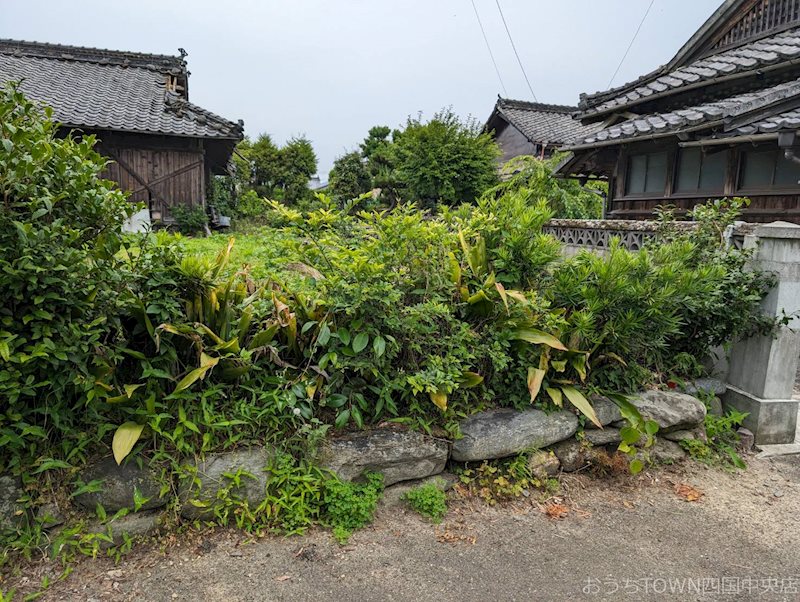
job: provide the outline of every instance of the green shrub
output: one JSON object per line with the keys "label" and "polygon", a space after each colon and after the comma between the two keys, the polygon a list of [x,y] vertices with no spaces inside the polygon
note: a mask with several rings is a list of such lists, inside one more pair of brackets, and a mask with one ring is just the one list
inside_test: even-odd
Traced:
{"label": "green shrub", "polygon": [[393,147],[396,177],[404,185],[402,194],[408,200],[431,208],[438,203],[449,205],[474,202],[488,188],[497,182],[496,160],[500,152],[491,135],[482,131],[482,126],[474,120],[461,121],[449,108],[439,112],[426,124],[419,118],[409,118],[403,131],[395,134]]}
{"label": "green shrub", "polygon": [[383,489],[383,475],[376,473],[371,473],[366,476],[366,483],[343,482],[336,479],[331,479],[326,482],[323,493],[323,508],[322,513],[323,519],[328,526],[332,527],[334,536],[342,544],[346,543],[352,532],[365,526],[371,522]]}
{"label": "green shrub", "polygon": [[440,522],[447,512],[446,495],[436,483],[430,483],[413,488],[403,495],[403,499],[406,500],[413,509],[420,514],[431,519],[435,522]]}
{"label": "green shrub", "polygon": [[179,231],[183,234],[196,234],[204,231],[208,224],[208,217],[204,207],[198,206],[175,205],[170,208],[170,212]]}

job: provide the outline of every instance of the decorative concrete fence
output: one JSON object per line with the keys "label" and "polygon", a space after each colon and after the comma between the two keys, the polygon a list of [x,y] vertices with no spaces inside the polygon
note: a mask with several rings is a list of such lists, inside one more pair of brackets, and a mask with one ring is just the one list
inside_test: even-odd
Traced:
{"label": "decorative concrete fence", "polygon": [[[655,237],[659,228],[659,223],[654,221],[622,220],[588,220],[552,219],[543,228],[543,232],[550,234],[560,241],[564,248],[564,255],[571,256],[582,250],[589,250],[603,254],[609,249],[613,238],[619,238],[623,247],[633,251],[641,249],[647,241]],[[697,226],[691,222],[675,222],[675,228],[690,230]]]}

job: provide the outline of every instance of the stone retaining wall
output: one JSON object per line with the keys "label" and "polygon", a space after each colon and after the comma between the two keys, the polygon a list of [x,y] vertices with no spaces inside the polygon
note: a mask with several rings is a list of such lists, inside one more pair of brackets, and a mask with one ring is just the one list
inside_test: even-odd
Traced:
{"label": "stone retaining wall", "polygon": [[[607,398],[595,397],[592,401],[603,428],[599,429],[590,424],[581,428],[579,417],[572,411],[564,410],[548,413],[535,409],[521,411],[505,408],[492,409],[472,415],[460,422],[461,438],[451,441],[397,428],[382,428],[360,431],[330,438],[322,444],[316,458],[317,464],[335,473],[343,480],[360,479],[366,472],[381,472],[387,485],[412,482],[442,473],[449,461],[458,463],[479,462],[540,450],[530,456],[531,470],[549,475],[578,470],[592,462],[592,454],[603,448],[613,452],[621,440],[620,430],[625,424],[617,406]],[[113,536],[103,546],[118,545],[128,537],[141,536],[160,529],[162,512],[170,499],[158,496],[164,483],[146,466],[139,468],[134,461],[118,467],[111,458],[86,466],[80,477],[85,483],[96,479],[105,483],[101,490],[76,495],[77,505],[92,513],[100,504],[109,516],[118,515],[107,523],[90,526],[99,532]],[[186,463],[187,476],[167,489],[176,492],[181,514],[187,520],[213,520],[214,506],[224,488],[226,498],[245,501],[252,510],[263,502],[272,450],[261,446],[207,455],[203,459]],[[688,438],[705,438],[703,424],[706,411],[704,404],[690,395],[673,391],[647,391],[631,398],[644,418],[657,422],[660,428],[656,445],[649,450],[650,458],[657,461],[677,462],[686,455],[676,441]],[[0,526],[24,519],[24,511],[15,501],[23,496],[19,483],[10,477],[1,477],[0,492]],[[63,522],[56,507],[38,511],[39,519],[48,513],[47,525],[54,528]],[[718,383],[698,383],[698,388],[718,391]],[[133,512],[138,498],[139,509]]]}

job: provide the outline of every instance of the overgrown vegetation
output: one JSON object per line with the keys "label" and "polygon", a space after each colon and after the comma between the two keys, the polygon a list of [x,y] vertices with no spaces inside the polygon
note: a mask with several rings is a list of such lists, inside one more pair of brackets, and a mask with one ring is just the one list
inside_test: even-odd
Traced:
{"label": "overgrown vegetation", "polygon": [[[588,393],[631,391],[646,384],[697,373],[710,347],[741,335],[759,322],[758,302],[771,280],[744,270],[745,254],[723,246],[719,233],[736,212],[735,204],[719,204],[695,213],[703,236],[664,235],[662,242],[636,254],[615,246],[606,258],[585,253],[562,261],[558,242],[540,231],[554,211],[540,193],[521,184],[494,190],[469,203],[433,214],[401,201],[392,210],[363,208],[363,198],[340,202],[321,194],[305,209],[247,194],[241,204],[269,225],[246,236],[187,239],[169,234],[122,236],[119,225],[135,209],[111,183],[97,179],[105,161],[92,150],[93,138],[58,137],[48,116],[9,86],[0,95],[0,188],[5,208],[0,214],[0,284],[7,297],[0,314],[0,416],[0,471],[23,481],[29,513],[20,527],[4,532],[4,549],[27,551],[44,544],[35,511],[57,492],[63,497],[92,485],[78,482],[80,467],[93,457],[112,451],[116,459],[149,463],[168,478],[186,478],[184,459],[216,451],[268,444],[278,450],[263,505],[250,509],[223,495],[214,509],[215,521],[253,530],[300,531],[316,521],[331,525],[340,540],[370,519],[381,488],[378,476],[361,485],[343,484],[311,465],[306,450],[326,430],[361,428],[387,421],[415,429],[458,437],[458,419],[490,406],[569,408],[596,422]],[[447,184],[445,193],[422,192],[435,178],[420,180],[420,200],[468,201],[487,180],[476,167],[475,180]],[[414,122],[403,136],[409,153],[428,138],[424,125]],[[449,118],[445,118],[433,139],[473,135]],[[383,156],[386,141],[377,130],[370,143],[372,156]],[[650,431],[632,415],[631,441]],[[265,178],[262,185],[290,188]],[[506,484],[491,479],[504,496]],[[68,541],[81,541],[77,530]]]}

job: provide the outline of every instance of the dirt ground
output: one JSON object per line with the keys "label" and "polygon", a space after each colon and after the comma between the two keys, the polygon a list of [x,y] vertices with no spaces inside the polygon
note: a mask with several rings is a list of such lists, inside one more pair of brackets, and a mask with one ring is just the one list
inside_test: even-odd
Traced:
{"label": "dirt ground", "polygon": [[[117,564],[109,559],[79,559],[70,577],[52,584],[40,600],[98,601],[291,601],[314,600],[358,601],[411,600],[463,601],[654,600],[800,600],[800,456],[763,460],[750,458],[748,471],[732,473],[695,465],[654,470],[643,475],[603,479],[581,474],[563,477],[560,502],[568,512],[560,519],[547,514],[548,504],[530,497],[506,507],[490,507],[477,500],[456,499],[442,525],[433,525],[406,509],[390,489],[372,526],[355,534],[347,546],[338,546],[327,532],[318,529],[302,537],[267,537],[253,541],[233,530],[193,533],[137,547]],[[57,567],[40,561],[12,580],[26,590]]]}

